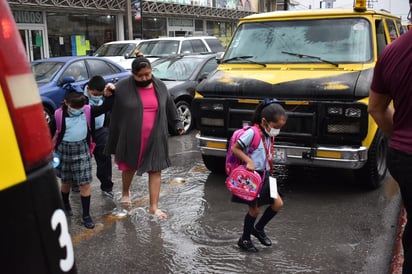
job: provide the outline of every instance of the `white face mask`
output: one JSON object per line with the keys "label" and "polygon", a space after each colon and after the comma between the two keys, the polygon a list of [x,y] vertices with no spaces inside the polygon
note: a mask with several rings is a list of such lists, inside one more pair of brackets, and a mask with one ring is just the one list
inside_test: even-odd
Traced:
{"label": "white face mask", "polygon": [[277,136],[280,132],[280,129],[272,128],[271,129],[269,133],[269,136],[273,137]]}

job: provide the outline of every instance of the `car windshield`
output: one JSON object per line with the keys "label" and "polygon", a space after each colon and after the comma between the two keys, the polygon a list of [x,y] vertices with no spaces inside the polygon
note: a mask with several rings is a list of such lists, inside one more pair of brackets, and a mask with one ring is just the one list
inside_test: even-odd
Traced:
{"label": "car windshield", "polygon": [[49,83],[64,65],[64,62],[36,62],[31,64],[32,69],[35,79],[38,84],[43,83]]}
{"label": "car windshield", "polygon": [[319,63],[319,62],[332,64],[343,63],[364,63],[372,60],[373,56],[371,30],[371,26],[367,20],[359,18],[345,18],[343,19],[326,19],[298,20],[246,23],[240,25],[228,49],[223,62],[234,63],[249,63],[278,64]]}
{"label": "car windshield", "polygon": [[198,58],[178,58],[180,59],[172,58],[174,59],[168,58],[169,59],[158,60],[152,64],[152,73],[158,78],[165,80],[170,80],[181,81],[188,80],[198,66],[202,63],[202,59]]}
{"label": "car windshield", "polygon": [[172,54],[178,54],[179,42],[178,40],[157,40],[155,41],[146,41],[139,44],[138,49],[147,57],[154,56],[161,57],[168,56]]}
{"label": "car windshield", "polygon": [[96,50],[95,55],[96,56],[102,57],[113,56],[125,56],[125,55],[129,56],[133,55],[136,47],[136,43],[117,43],[115,44],[105,44]]}

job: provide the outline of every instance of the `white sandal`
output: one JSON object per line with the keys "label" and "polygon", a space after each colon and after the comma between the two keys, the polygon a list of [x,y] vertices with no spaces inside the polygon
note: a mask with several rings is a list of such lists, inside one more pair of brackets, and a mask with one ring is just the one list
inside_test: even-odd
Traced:
{"label": "white sandal", "polygon": [[151,214],[155,216],[160,219],[167,219],[168,215],[167,217],[167,214],[160,209],[157,209],[153,214],[149,212],[149,214]]}

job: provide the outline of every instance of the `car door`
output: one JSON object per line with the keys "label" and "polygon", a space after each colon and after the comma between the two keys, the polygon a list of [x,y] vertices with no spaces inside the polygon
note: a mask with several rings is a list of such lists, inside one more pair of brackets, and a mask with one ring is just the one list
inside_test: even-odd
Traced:
{"label": "car door", "polygon": [[101,76],[105,79],[106,83],[115,83],[121,79],[129,75],[129,73],[123,71],[111,63],[104,60],[96,59],[88,59],[87,61],[90,77],[97,75]]}
{"label": "car door", "polygon": [[197,53],[208,52],[208,50],[206,46],[201,39],[191,39],[189,40],[185,40],[182,42],[181,53]]}
{"label": "car door", "polygon": [[90,75],[88,72],[85,61],[83,60],[79,60],[81,61],[76,61],[68,65],[67,67],[62,74],[59,80],[60,85],[59,83],[60,92],[54,94],[57,94],[54,96],[59,96],[58,100],[60,103],[59,105],[63,103],[64,97],[66,90],[63,88],[65,84],[61,85],[66,77],[73,77],[75,81],[75,82],[71,83],[71,86],[76,90],[80,92],[83,91],[85,85],[90,77]]}

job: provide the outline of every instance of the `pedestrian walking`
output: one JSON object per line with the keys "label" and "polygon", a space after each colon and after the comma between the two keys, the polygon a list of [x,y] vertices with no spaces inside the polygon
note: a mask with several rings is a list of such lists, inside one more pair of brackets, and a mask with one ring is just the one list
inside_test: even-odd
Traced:
{"label": "pedestrian walking", "polygon": [[[92,128],[94,125],[93,138],[96,145],[93,154],[96,164],[96,176],[100,182],[100,187],[102,194],[110,198],[113,198],[113,186],[114,184],[112,180],[112,162],[111,155],[104,154],[104,150],[108,137],[108,130],[109,112],[96,117],[92,122]],[[90,106],[101,106],[104,100],[103,93],[106,83],[103,77],[99,75],[91,77],[85,89],[85,94],[88,98],[88,102]]]}
{"label": "pedestrian walking", "polygon": [[107,88],[116,90],[116,96],[112,110],[107,149],[107,153],[115,155],[115,160],[122,173],[122,193],[121,204],[126,207],[131,207],[131,199],[130,186],[135,173],[140,176],[144,173],[148,172],[149,201],[150,199],[149,213],[161,218],[167,218],[167,214],[158,208],[161,180],[161,171],[171,165],[168,153],[168,125],[180,134],[184,134],[184,129],[173,100],[163,82],[152,75],[152,69],[149,60],[141,56],[135,58],[132,64],[132,75],[128,78],[120,80],[115,86],[110,84]]}
{"label": "pedestrian walking", "polygon": [[84,94],[76,91],[68,91],[65,96],[64,104],[55,113],[56,128],[55,141],[55,150],[60,157],[60,164],[56,168],[57,175],[61,180],[61,193],[65,212],[68,217],[73,215],[69,199],[70,189],[73,183],[80,185],[80,193],[82,208],[82,221],[86,228],[93,229],[95,225],[90,215],[90,203],[91,195],[90,184],[92,180],[91,168],[91,153],[94,143],[90,137],[93,130],[90,125],[90,121],[110,109],[114,98],[107,99],[104,104],[98,107],[93,107],[85,106],[87,99]]}
{"label": "pedestrian walking", "polygon": [[[238,242],[238,246],[243,250],[251,252],[257,252],[258,250],[253,243],[251,239],[251,235],[255,236],[264,246],[271,246],[272,242],[266,234],[264,228],[268,223],[279,211],[283,206],[283,201],[280,195],[271,198],[269,178],[273,170],[273,165],[272,160],[274,140],[275,136],[279,134],[280,129],[284,126],[287,120],[287,115],[282,106],[276,103],[276,100],[270,100],[266,99],[256,107],[253,119],[254,126],[258,127],[261,139],[259,144],[256,149],[250,152],[249,147],[253,140],[255,130],[251,128],[247,129],[239,138],[237,142],[230,148],[235,156],[239,158],[245,165],[246,169],[258,172],[262,178],[263,185],[257,199],[250,202],[243,200],[232,194],[232,202],[244,203],[248,205],[248,211],[244,218],[243,233]],[[256,222],[258,216],[260,212],[260,207],[264,205],[269,205],[265,210],[258,222]],[[245,152],[248,151],[249,155]]]}
{"label": "pedestrian walking", "polygon": [[[385,48],[379,57],[375,67],[370,93],[368,111],[385,135],[390,137],[387,159],[388,168],[392,176],[399,185],[402,199],[407,215],[408,221],[412,212],[412,180],[410,176],[410,170],[412,166],[412,90],[411,82],[412,80],[412,32],[407,32]],[[402,240],[404,253],[403,274],[412,273],[412,228],[411,223],[407,221],[404,229]],[[390,106],[393,101],[393,108]]]}

